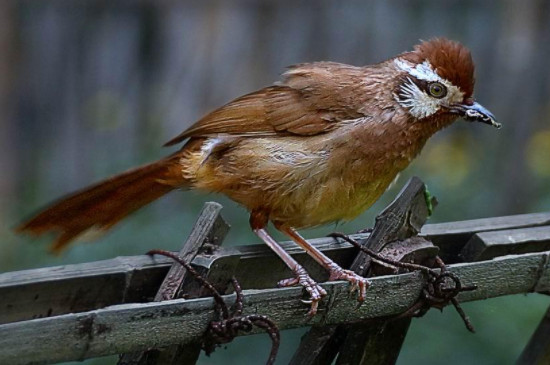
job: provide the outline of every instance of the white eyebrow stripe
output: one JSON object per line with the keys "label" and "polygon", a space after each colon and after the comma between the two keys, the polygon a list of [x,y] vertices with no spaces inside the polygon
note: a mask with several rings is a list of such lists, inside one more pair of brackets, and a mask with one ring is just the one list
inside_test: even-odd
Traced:
{"label": "white eyebrow stripe", "polygon": [[463,99],[464,94],[460,88],[454,85],[449,81],[439,76],[429,61],[425,60],[423,63],[415,65],[405,60],[399,58],[395,58],[394,63],[398,69],[402,70],[406,72],[410,75],[420,80],[431,82],[439,82],[446,86],[451,95],[450,95],[453,102],[456,102]]}
{"label": "white eyebrow stripe", "polygon": [[427,61],[425,61],[421,64],[416,65],[415,67],[410,63],[398,58],[394,60],[394,62],[398,68],[406,72],[412,76],[418,79],[426,81],[432,82],[436,81],[444,83],[449,83],[448,81],[443,79],[436,73],[431,64]]}

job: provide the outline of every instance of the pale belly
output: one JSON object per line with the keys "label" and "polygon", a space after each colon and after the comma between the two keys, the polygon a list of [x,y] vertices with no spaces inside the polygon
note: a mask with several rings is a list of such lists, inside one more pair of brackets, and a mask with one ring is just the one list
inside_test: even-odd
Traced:
{"label": "pale belly", "polygon": [[[273,222],[283,222],[297,228],[312,227],[333,222],[352,220],[371,206],[386,190],[395,177],[397,173],[380,178],[375,178],[368,181],[350,182],[334,177],[328,180],[326,184],[300,189],[283,201],[279,209],[273,210],[270,217]],[[291,204],[297,201],[301,204]],[[290,207],[284,206],[290,202]]]}

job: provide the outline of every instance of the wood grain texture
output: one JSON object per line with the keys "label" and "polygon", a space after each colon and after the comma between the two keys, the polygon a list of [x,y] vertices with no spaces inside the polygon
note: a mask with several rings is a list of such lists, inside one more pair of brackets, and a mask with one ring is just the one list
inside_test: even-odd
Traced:
{"label": "wood grain texture", "polygon": [[550,212],[537,213],[478,219],[434,224],[429,224],[423,227],[420,234],[425,236],[441,249],[440,254],[441,258],[447,263],[454,263],[459,261],[459,255],[464,246],[474,234],[482,232],[545,226],[550,226]]}
{"label": "wood grain texture", "polygon": [[108,260],[79,264],[11,272],[0,274],[0,323],[52,316],[67,313],[85,311],[93,309],[126,302],[141,302],[151,300],[171,264],[170,260],[166,258],[154,258],[144,255],[129,257],[120,257]]}
{"label": "wood grain texture", "polygon": [[[151,301],[172,263],[169,259],[162,257],[152,258],[146,255],[138,255],[94,262],[11,272],[0,273],[0,324],[76,312],[88,311],[122,303]],[[457,261],[456,257],[474,234],[482,232],[545,226],[550,226],[550,212],[427,225],[422,228],[421,235],[426,235],[440,247],[440,256],[449,258],[450,262]],[[223,260],[235,260],[239,263],[235,272],[243,288],[265,288],[274,287],[277,281],[291,275],[284,264],[277,259],[266,245],[248,245],[221,248],[209,255],[200,255],[195,258],[194,264],[204,267],[223,264]],[[341,266],[349,266],[357,253],[348,243],[338,243],[332,238],[318,238],[309,241]],[[299,248],[293,242],[283,242],[282,246],[305,267],[314,279],[321,281],[326,280],[326,272],[317,265]],[[349,235],[359,241],[364,240],[369,234]]]}
{"label": "wood grain texture", "polygon": [[[150,257],[146,255],[138,255],[94,262],[11,272],[0,274],[0,324],[5,323],[68,313],[86,311],[122,303],[151,301],[172,263],[170,259],[163,257]],[[226,265],[238,265],[235,272],[243,288],[267,288],[274,287],[278,280],[291,276],[289,270],[271,251],[265,244],[220,248],[209,254],[201,254],[193,260],[194,265],[205,268],[218,267]],[[348,243],[338,243],[332,237],[309,240],[338,264],[349,265],[354,256],[354,249]],[[326,280],[326,272],[316,264],[294,242],[284,242],[280,244],[302,264],[316,280]],[[357,239],[363,239],[366,235],[353,235]]]}
{"label": "wood grain texture", "polygon": [[[397,240],[403,240],[419,233],[429,216],[425,195],[425,185],[418,177],[412,177],[398,195],[396,199],[381,212],[376,218],[376,222],[371,235],[366,240],[363,245],[368,248],[376,252],[380,251],[390,242]],[[350,268],[353,271],[361,275],[367,275],[372,260],[370,256],[363,252],[359,252]]]}
{"label": "wood grain texture", "polygon": [[411,322],[411,318],[402,318],[394,321],[384,321],[386,320],[375,321],[372,325],[358,324],[347,325],[348,331],[346,338],[341,347],[335,365],[378,364],[388,365],[395,364],[400,353],[401,348],[407,334]]}
{"label": "wood grain texture", "polygon": [[541,365],[550,363],[550,308],[549,308],[542,319],[516,363],[518,365],[532,365],[539,364]]}
{"label": "wood grain texture", "polygon": [[[399,240],[405,240],[418,234],[431,213],[428,206],[425,184],[418,177],[412,177],[403,188],[394,201],[376,217],[376,223],[371,235],[366,240],[364,246],[376,252],[380,252],[392,242]],[[362,326],[347,326],[345,338],[340,349],[337,360],[337,365],[358,364],[382,365],[395,363],[407,333],[411,320],[410,318],[403,318],[396,321],[377,321],[368,327]],[[363,275],[372,272],[372,258],[360,251],[350,269]],[[433,196],[428,204],[435,206],[436,200]],[[415,262],[420,264],[424,262]]]}
{"label": "wood grain texture", "polygon": [[[229,226],[220,215],[222,205],[215,202],[206,202],[203,207],[188,237],[178,255],[186,262],[191,262],[206,243],[220,245],[228,232]],[[166,348],[139,352],[134,352],[122,354],[118,362],[119,365],[143,365],[166,364],[195,363],[201,351],[200,344],[189,344],[185,346],[172,345]],[[186,269],[175,261],[170,268],[155,296],[154,301],[158,302],[177,298],[184,282],[189,277]],[[200,289],[186,292],[187,297],[199,297]]]}
{"label": "wood grain texture", "polygon": [[484,232],[477,233],[469,240],[460,254],[463,260],[469,262],[486,260],[498,256],[502,256],[510,254],[518,254],[537,251],[544,251],[550,249],[550,226],[507,230]]}
{"label": "wood grain texture", "polygon": [[[223,220],[220,215],[222,207],[219,203],[211,202],[207,202],[204,206],[188,238],[179,253],[179,257],[186,262],[191,262],[198,253],[204,243],[209,243],[218,245],[222,242],[229,230],[229,226]],[[157,293],[154,300],[158,301],[175,299],[187,275],[187,270],[181,265],[174,263],[170,268],[167,275]],[[218,220],[221,222],[216,224]],[[217,226],[217,230],[213,229]]]}
{"label": "wood grain texture", "polygon": [[[0,325],[0,363],[21,364],[32,362],[45,363],[74,360],[145,349],[162,345],[191,342],[200,337],[213,317],[213,301],[210,297],[190,300],[180,299],[157,303],[125,304],[87,312]],[[356,308],[356,302],[349,299],[349,284],[344,282],[333,282],[322,284],[329,294],[321,303],[319,314],[311,320],[304,316],[307,306],[301,303],[302,288],[289,288],[245,291],[244,314],[258,313],[270,316],[281,329],[293,328],[311,325],[330,325],[384,317],[398,314],[415,302],[425,281],[420,273],[410,273],[401,275],[373,278],[363,307]],[[450,269],[458,275],[465,285],[477,284],[478,290],[459,294],[461,302],[479,300],[498,296],[532,292],[536,290],[549,291],[550,273],[548,266],[549,252],[502,257],[483,262],[451,265]],[[234,294],[225,297],[228,304],[234,303]],[[59,343],[67,344],[60,348]]]}

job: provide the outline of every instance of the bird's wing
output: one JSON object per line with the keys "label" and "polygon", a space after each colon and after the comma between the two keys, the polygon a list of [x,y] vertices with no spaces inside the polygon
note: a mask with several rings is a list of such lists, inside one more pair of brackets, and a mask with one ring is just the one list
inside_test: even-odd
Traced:
{"label": "bird's wing", "polygon": [[238,98],[208,114],[178,136],[166,143],[167,146],[179,143],[190,137],[212,136],[218,134],[225,134],[242,136],[275,135],[296,135],[309,136],[327,132],[337,127],[339,121],[353,119],[362,116],[353,105],[341,97],[344,88],[360,86],[352,83],[361,72],[361,68],[335,63],[322,62],[292,66],[283,76],[283,81],[279,84],[265,88]]}

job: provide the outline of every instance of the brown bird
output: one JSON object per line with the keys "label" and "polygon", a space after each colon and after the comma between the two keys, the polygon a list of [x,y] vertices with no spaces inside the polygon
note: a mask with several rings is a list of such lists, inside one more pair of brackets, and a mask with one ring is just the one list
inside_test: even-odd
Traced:
{"label": "brown bird", "polygon": [[368,283],[366,279],[340,267],[306,241],[296,230],[354,218],[374,203],[401,171],[418,155],[428,138],[460,117],[500,127],[492,114],[473,99],[474,81],[474,65],[469,50],[460,44],[446,39],[434,39],[415,46],[413,50],[377,64],[360,67],[330,62],[320,62],[291,66],[284,74],[281,82],[240,97],[205,116],[166,145],[184,144],[179,151],[159,161],[123,173],[61,199],[19,227],[19,231],[39,235],[51,231],[58,234],[52,248],[57,253],[78,237],[91,230],[106,231],[129,214],[174,189],[194,189],[222,193],[249,209],[251,228],[291,269],[296,277],[281,281],[282,286],[301,284],[309,293],[312,303],[310,314],[316,313],[319,301],[326,293],[289,254],[284,251],[265,229],[269,222],[299,245],[330,273],[330,280],[346,280],[359,290],[359,300],[363,300]]}

